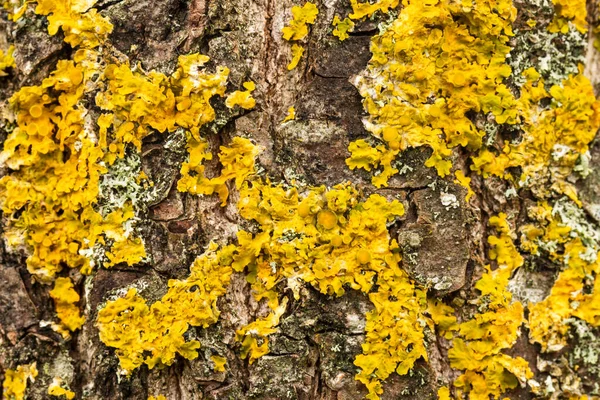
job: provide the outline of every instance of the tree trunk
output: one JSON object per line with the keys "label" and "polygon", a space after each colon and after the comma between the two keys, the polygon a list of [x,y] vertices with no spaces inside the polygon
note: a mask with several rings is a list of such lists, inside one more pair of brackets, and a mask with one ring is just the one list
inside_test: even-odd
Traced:
{"label": "tree trunk", "polygon": [[[293,25],[292,7],[306,4],[290,0],[131,0],[65,1],[30,3],[22,16],[14,16],[20,1],[5,0],[1,23],[0,50],[14,46],[14,65],[0,66],[1,138],[5,142],[0,187],[5,232],[0,253],[0,360],[5,399],[46,399],[53,381],[79,399],[214,399],[420,399],[451,398],[570,399],[600,396],[600,293],[596,258],[600,242],[600,144],[592,140],[600,124],[600,107],[589,97],[598,91],[600,59],[594,45],[597,4],[588,0],[586,26],[581,26],[583,2],[541,0],[471,1],[443,0],[419,3],[378,0],[379,10],[355,17],[360,4],[345,0],[315,1],[318,14],[305,37],[285,40],[281,29]],[[356,190],[348,209],[333,213],[335,229],[377,195],[403,204],[404,211],[383,219],[386,254],[396,256],[401,281],[412,289],[405,299],[385,294],[379,310],[375,300],[386,284],[385,271],[374,266],[372,245],[380,236],[366,236],[335,253],[341,261],[349,251],[360,271],[336,291],[332,277],[320,278],[315,271],[318,256],[307,255],[306,266],[283,267],[273,254],[283,240],[271,236],[241,268],[223,266],[204,277],[211,282],[224,281],[224,295],[206,293],[209,304],[169,304],[184,316],[190,307],[217,313],[214,319],[171,321],[186,326],[179,339],[200,345],[186,356],[181,348],[151,364],[151,347],[140,349],[141,365],[125,368],[122,354],[101,335],[103,311],[128,296],[132,287],[148,306],[166,300],[173,282],[187,282],[187,294],[205,289],[191,282],[190,269],[200,255],[212,254],[208,243],[218,243],[218,258],[229,243],[241,254],[240,230],[257,237],[267,228],[256,218],[247,217],[237,203],[249,186],[297,190],[300,196],[349,182]],[[197,53],[207,55],[211,60],[200,70],[214,74],[220,66],[229,68],[226,86],[209,96],[215,116],[195,125],[213,157],[204,159],[205,168],[188,174],[192,181],[205,172],[210,189],[181,189],[182,165],[191,161],[192,127],[180,122],[158,127],[179,106],[151,103],[137,120],[129,105],[119,106],[107,65],[121,66],[149,82],[150,70],[165,78],[160,87],[179,95],[178,56]],[[33,163],[46,163],[45,155],[21,141],[11,152],[9,144],[37,113],[31,104],[16,99],[28,86],[42,88],[57,108],[62,84],[84,82],[72,109],[84,111],[75,139],[59,147],[62,115],[54,107],[48,154],[62,154],[60,166],[80,156],[81,137],[101,149],[99,180],[87,179],[85,189],[63,182],[40,197],[30,196],[56,172],[15,161],[36,153]],[[421,27],[433,36],[436,30],[456,46],[448,54],[481,48],[494,37],[509,47],[499,61],[513,71],[493,80],[491,62],[469,59],[456,78],[440,58],[434,59],[429,85],[440,76],[438,92],[408,95],[402,83],[423,89],[419,74],[426,74],[428,56],[400,62],[401,47],[414,50],[413,36],[398,33],[416,18],[409,7],[431,7],[449,14]],[[412,139],[399,127],[397,142],[373,126],[393,126],[381,107],[393,97],[415,100],[412,124],[441,131],[431,139]],[[391,176],[382,184],[371,178],[386,174],[383,161],[367,161],[348,149],[361,138],[370,146],[395,150]],[[256,165],[245,175],[243,166],[218,157],[240,137],[249,139],[257,150]],[[78,205],[72,216],[52,198],[90,190],[101,187],[88,204],[102,218],[85,220]],[[65,59],[80,62],[81,50],[94,52],[96,73],[47,80]],[[86,20],[92,6],[113,27],[104,35],[95,19],[91,28],[53,22],[63,2],[73,22]],[[367,375],[383,389],[371,389],[355,378],[364,367],[359,355],[368,353],[380,370],[390,361],[398,372]],[[524,99],[527,68],[534,68],[541,77],[533,86],[548,91],[526,104],[516,105],[505,99]],[[37,252],[45,239],[64,240],[84,259],[51,259],[58,243],[47,243],[50,253]],[[276,293],[275,305],[257,295],[255,280],[271,267],[277,282],[267,293]],[[225,98],[251,80],[255,105],[228,107]],[[51,230],[54,219],[79,221],[76,229],[90,229],[78,239]],[[114,114],[107,141],[124,145],[122,154],[101,146],[101,114]],[[467,120],[480,143],[450,142],[451,131]],[[388,69],[401,64],[407,71],[394,78],[398,93],[385,95],[379,84],[389,78]],[[112,263],[119,240],[132,244],[141,237],[145,255],[134,260],[134,249],[126,246],[119,262]],[[504,167],[500,174],[476,166],[484,148]],[[116,132],[128,114],[139,133],[139,145]],[[400,336],[398,347],[381,353],[362,346],[370,333],[381,336],[368,342],[374,347]],[[58,284],[60,278],[69,278],[79,299],[59,300]],[[349,16],[355,24],[343,41],[331,21]],[[307,225],[328,236],[323,204]],[[269,334],[242,331],[246,325],[272,316]],[[60,300],[71,317],[83,316],[86,322],[71,329],[58,312]],[[15,372],[26,380],[25,398],[15,393],[9,378]],[[438,165],[425,166],[436,154],[436,136],[449,151]],[[139,336],[155,329],[126,321],[119,336],[140,329]],[[494,32],[496,15],[515,13],[503,19],[515,32]],[[133,217],[122,217],[112,229],[103,223],[131,205]],[[457,117],[451,103],[470,99],[477,103]],[[294,44],[305,48],[297,67],[288,69]],[[387,309],[395,322],[389,333],[368,319],[383,321]],[[379,38],[397,28],[395,49],[387,49]],[[581,75],[587,77],[562,98],[552,87],[564,88]],[[267,354],[246,353],[251,339],[268,348]],[[501,105],[492,105],[477,75],[484,78]],[[447,94],[450,80],[460,90],[473,90],[473,96]],[[145,91],[141,84],[121,97],[124,104]],[[399,354],[417,355],[405,374]],[[464,28],[475,40],[463,45],[455,28]],[[457,361],[460,342],[476,352]],[[519,372],[506,365],[522,358],[526,366]],[[548,151],[541,143],[555,133],[558,139]],[[538,139],[517,158],[529,135]],[[301,213],[299,204],[283,203],[290,213]],[[221,184],[227,165],[233,166],[232,178]],[[289,272],[307,267],[310,275],[289,276]],[[578,277],[561,284],[570,270],[578,270]],[[386,53],[387,61],[375,60],[372,51]],[[441,99],[442,117],[430,110]],[[357,274],[372,280],[361,289]],[[18,368],[35,364],[37,375]],[[451,311],[434,311],[435,304],[452,307]],[[502,344],[498,330],[506,327],[506,343]],[[84,39],[86,32],[97,36],[99,43]],[[155,310],[154,323],[168,315]],[[15,181],[34,185],[10,189]],[[460,181],[455,171],[462,171],[470,181]],[[509,271],[504,284],[498,271]],[[26,220],[36,210],[38,222]],[[500,120],[514,111],[515,120]],[[85,248],[92,235],[98,243]],[[410,342],[414,330],[421,342]],[[447,161],[450,173],[439,172]],[[403,314],[392,307],[399,300]],[[477,343],[492,349],[473,349]]]}

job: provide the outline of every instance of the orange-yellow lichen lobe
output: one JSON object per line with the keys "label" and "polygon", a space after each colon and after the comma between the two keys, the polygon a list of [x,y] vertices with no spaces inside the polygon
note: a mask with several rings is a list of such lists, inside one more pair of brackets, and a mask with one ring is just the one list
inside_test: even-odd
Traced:
{"label": "orange-yellow lichen lobe", "polygon": [[294,43],[291,48],[292,54],[292,59],[288,65],[287,66],[287,70],[291,70],[296,68],[304,53],[304,47],[295,43]]}
{"label": "orange-yellow lichen lobe", "polygon": [[555,33],[559,32],[564,34],[568,33],[570,24],[571,22],[580,33],[587,33],[588,28],[587,19],[587,9],[585,0],[552,0],[555,10],[555,14],[554,18],[548,27],[548,31]]}
{"label": "orange-yellow lichen lobe", "polygon": [[252,96],[252,92],[257,88],[254,82],[248,81],[250,82],[244,82],[243,85],[246,90],[244,91],[235,91],[227,96],[225,103],[227,107],[232,108],[237,105],[244,109],[248,110],[254,108],[256,103],[255,99]]}
{"label": "orange-yellow lichen lobe", "polygon": [[0,77],[8,76],[7,70],[11,68],[15,68],[16,64],[13,56],[15,48],[11,45],[5,50],[0,49]]}
{"label": "orange-yellow lichen lobe", "polygon": [[113,26],[107,19],[101,16],[93,6],[96,2],[95,0],[37,0],[36,13],[42,15],[46,15],[48,19],[48,34],[55,35],[61,28],[65,36],[65,42],[69,44],[74,48],[77,47],[92,48],[96,47],[106,40],[108,36],[112,31]]}
{"label": "orange-yellow lichen lobe", "polygon": [[219,372],[225,372],[226,370],[227,359],[224,357],[217,355],[212,355],[210,358],[213,363],[213,367],[214,371]]}
{"label": "orange-yellow lichen lobe", "polygon": [[26,392],[28,382],[34,382],[38,374],[35,362],[31,364],[20,365],[15,369],[7,369],[4,373],[5,377],[3,383],[3,398],[7,400],[25,400]]}
{"label": "orange-yellow lichen lobe", "polygon": [[208,152],[208,143],[202,138],[189,137],[188,141],[189,161],[183,163],[181,170],[182,176],[178,182],[177,187],[179,191],[205,195],[218,194],[221,201],[221,206],[225,205],[229,195],[228,182],[233,181],[238,189],[247,178],[255,172],[255,158],[258,153],[258,148],[247,139],[238,137],[234,138],[230,146],[221,146],[219,157],[222,167],[220,175],[214,178],[207,178],[205,174],[205,167],[202,160],[212,160],[212,154]]}
{"label": "orange-yellow lichen lobe", "polygon": [[350,19],[357,20],[372,16],[374,14],[378,11],[380,11],[383,13],[388,13],[391,9],[395,9],[399,5],[400,1],[398,0],[378,0],[371,2],[360,2],[357,0],[350,0],[350,4],[352,8],[352,12],[349,16]]}
{"label": "orange-yellow lichen lobe", "polygon": [[189,278],[182,280],[170,280],[168,284],[169,288],[167,292],[160,300],[149,306],[133,287],[124,296],[108,302],[98,313],[97,323],[100,339],[108,346],[116,348],[122,371],[127,375],[144,363],[151,369],[158,364],[171,365],[177,353],[188,359],[196,358],[200,343],[196,340],[186,341],[184,335],[190,326],[206,327],[216,322],[220,313],[216,303],[218,298],[225,294],[232,271],[231,267],[233,246],[226,246],[220,249],[217,244],[211,243],[205,253],[196,259],[190,269]]}
{"label": "orange-yellow lichen lobe", "polygon": [[58,329],[64,337],[69,337],[69,331],[72,332],[80,328],[85,321],[85,318],[80,315],[79,308],[77,304],[81,298],[74,288],[73,283],[70,278],[60,277],[55,280],[54,287],[49,293],[54,302],[57,315],[60,321],[60,325]]}
{"label": "orange-yellow lichen lobe", "polygon": [[[450,173],[451,164],[449,158],[453,147],[459,146],[475,149],[479,148],[484,134],[469,120],[468,113],[484,109],[488,95],[505,96],[507,91],[500,83],[511,73],[504,61],[510,49],[506,44],[512,32],[511,25],[516,15],[516,10],[510,1],[503,1],[491,10],[481,1],[466,9],[448,1],[427,2],[407,2],[396,20],[379,35],[373,38],[371,48],[373,55],[367,70],[355,83],[364,99],[364,107],[370,116],[365,128],[385,143],[376,146],[360,141],[351,144],[349,149],[352,154],[348,161],[349,167],[376,168],[382,173],[374,176],[373,183],[378,186],[385,186],[389,177],[398,172],[391,165],[398,153],[409,147],[429,146],[434,152],[424,165],[436,168],[440,177]],[[484,25],[483,20],[494,21]]]}
{"label": "orange-yellow lichen lobe", "polygon": [[63,380],[59,377],[55,377],[52,382],[48,388],[48,394],[54,397],[59,397],[64,399],[71,400],[75,398],[75,393],[72,391],[63,387]]}
{"label": "orange-yellow lichen lobe", "polygon": [[349,18],[341,19],[336,15],[331,23],[335,27],[333,31],[333,35],[339,38],[340,41],[345,41],[349,36],[349,32],[353,31],[355,25],[353,21]]}
{"label": "orange-yellow lichen lobe", "polygon": [[294,6],[291,11],[293,17],[289,24],[283,28],[282,27],[283,38],[288,41],[304,39],[308,34],[308,24],[314,24],[317,16],[319,12],[317,7],[314,3],[306,2],[302,7],[298,6]]}

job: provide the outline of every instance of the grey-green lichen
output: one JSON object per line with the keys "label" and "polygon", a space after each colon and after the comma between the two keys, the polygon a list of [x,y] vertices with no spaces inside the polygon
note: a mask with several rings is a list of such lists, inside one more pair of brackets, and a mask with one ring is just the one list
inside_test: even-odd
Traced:
{"label": "grey-green lichen", "polygon": [[513,47],[507,58],[507,63],[512,67],[512,74],[510,78],[515,85],[521,87],[527,82],[523,72],[529,68],[534,67],[544,80],[548,88],[554,85],[559,85],[570,75],[577,75],[579,66],[585,61],[585,54],[587,42],[586,35],[581,33],[572,24],[567,34],[549,32],[548,27],[554,15],[554,7],[551,0],[537,0],[524,3],[521,13],[521,19],[526,21],[519,27],[515,29],[515,35],[513,39]]}

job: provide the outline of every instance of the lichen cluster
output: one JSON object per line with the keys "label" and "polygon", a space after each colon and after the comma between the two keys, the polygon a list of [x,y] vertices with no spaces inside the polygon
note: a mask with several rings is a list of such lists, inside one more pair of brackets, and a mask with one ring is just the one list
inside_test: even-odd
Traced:
{"label": "lichen cluster", "polygon": [[[280,318],[286,309],[288,298],[277,293],[279,285],[287,285],[298,300],[300,284],[308,283],[324,294],[340,296],[349,288],[367,293],[375,308],[367,314],[367,336],[362,353],[354,362],[362,370],[357,378],[367,385],[372,399],[381,393],[381,382],[393,372],[406,373],[417,359],[427,357],[424,345],[422,308],[425,302],[425,293],[416,289],[404,271],[399,267],[400,255],[397,243],[388,236],[387,224],[404,213],[403,205],[397,200],[390,201],[379,195],[372,195],[360,202],[361,194],[351,184],[343,184],[330,189],[319,187],[300,193],[297,188],[274,184],[257,176],[254,170],[254,158],[258,153],[247,139],[234,138],[231,147],[223,147],[220,154],[223,170],[217,180],[230,176],[230,171],[236,171],[240,196],[237,206],[241,217],[258,224],[260,228],[253,233],[242,230],[237,233],[237,243],[220,247],[214,243],[192,264],[190,277],[183,281],[170,281],[168,294],[149,308],[133,288],[123,297],[107,303],[98,316],[100,338],[106,344],[116,348],[123,369],[127,374],[144,362],[152,368],[158,361],[167,365],[172,363],[177,352],[187,358],[196,358],[199,342],[185,340],[183,335],[191,325],[205,327],[216,322],[219,314],[215,301],[225,293],[232,272],[245,272],[257,302],[266,299],[271,313],[238,330],[236,337],[241,344],[241,354],[252,362],[268,352],[268,335],[276,332]],[[197,187],[211,187],[211,180],[203,179]],[[223,360],[216,359],[215,370],[222,367]],[[197,193],[210,194],[217,191],[201,189]],[[383,342],[379,339],[386,336],[390,338]],[[220,277],[218,282],[208,277]],[[145,351],[152,355],[143,357]],[[244,167],[253,168],[245,172]]]}
{"label": "lichen cluster", "polygon": [[378,187],[385,186],[390,177],[399,171],[392,165],[398,153],[410,147],[429,146],[433,151],[425,166],[436,168],[440,177],[449,174],[451,167],[450,157],[452,148],[458,146],[474,149],[481,147],[483,134],[468,117],[470,112],[490,111],[495,104],[495,114],[504,121],[512,117],[504,113],[503,100],[512,96],[502,81],[511,73],[504,61],[510,49],[507,43],[512,33],[512,23],[517,13],[511,1],[501,1],[491,10],[486,1],[476,1],[472,7],[463,7],[459,2],[443,1],[412,1],[406,3],[399,16],[390,26],[372,40],[371,49],[373,55],[366,72],[355,82],[364,100],[364,106],[370,117],[366,127],[381,144],[372,145],[363,138],[350,144],[351,157],[347,161],[349,168],[378,169],[372,181]]}
{"label": "lichen cluster", "polygon": [[284,39],[288,41],[293,41],[292,48],[292,59],[286,68],[289,70],[296,68],[304,52],[304,47],[297,43],[305,38],[308,34],[308,25],[314,24],[319,11],[315,4],[307,1],[302,7],[298,6],[294,6],[291,10],[293,18],[288,25],[282,28],[282,34]]}
{"label": "lichen cluster", "polygon": [[6,76],[7,74],[6,70],[10,68],[15,68],[15,62],[13,56],[14,50],[14,46],[11,45],[7,50],[0,49],[0,77]]}
{"label": "lichen cluster", "polygon": [[[574,317],[587,322],[592,326],[600,326],[600,280],[595,278],[600,270],[600,264],[598,258],[598,234],[590,226],[578,225],[569,226],[569,221],[585,221],[581,211],[573,203],[558,202],[552,207],[544,202],[530,208],[529,213],[534,223],[523,227],[522,247],[533,254],[544,254],[560,265],[564,265],[564,269],[560,272],[548,297],[540,302],[529,306],[530,341],[541,344],[543,350],[558,351],[567,345],[569,321]],[[590,291],[584,290],[585,286],[591,286]]]}
{"label": "lichen cluster", "polygon": [[34,382],[38,374],[38,371],[36,367],[36,362],[29,364],[20,365],[15,369],[8,369],[4,371],[3,392],[3,398],[9,400],[23,400],[25,397],[26,388],[29,381]]}
{"label": "lichen cluster", "polygon": [[73,283],[69,277],[60,277],[55,280],[54,287],[49,293],[54,302],[56,312],[61,324],[54,329],[60,332],[65,338],[69,337],[70,333],[80,328],[86,320],[80,315],[78,304],[80,297],[76,290],[74,288]]}
{"label": "lichen cluster", "polygon": [[188,359],[197,358],[197,350],[200,345],[197,340],[186,341],[184,337],[190,326],[199,326],[206,327],[216,322],[220,313],[215,304],[219,297],[225,294],[232,272],[231,268],[233,245],[217,251],[217,245],[211,245],[208,251],[196,260],[190,269],[190,276],[184,280],[170,280],[168,292],[161,299],[149,307],[144,299],[138,294],[136,289],[129,289],[125,296],[109,302],[99,311],[97,320],[100,338],[106,345],[116,348],[122,371],[127,376],[136,368],[145,363],[151,368],[158,364],[169,365],[174,361],[175,355],[179,354]]}
{"label": "lichen cluster", "polygon": [[[471,169],[484,176],[495,175],[508,179],[517,178],[520,186],[537,186],[550,173],[554,185],[549,185],[559,193],[570,194],[571,189],[564,179],[581,155],[585,153],[600,124],[598,109],[589,81],[580,73],[547,90],[539,74],[532,68],[523,72],[526,83],[517,97],[504,82],[511,74],[511,67],[505,62],[510,50],[508,42],[513,35],[512,24],[516,16],[516,10],[511,1],[502,1],[491,8],[488,1],[481,0],[469,7],[450,1],[406,2],[397,20],[372,40],[373,56],[365,73],[355,82],[364,99],[364,106],[369,115],[366,127],[374,137],[371,141],[360,139],[350,144],[347,164],[352,169],[376,170],[371,182],[378,187],[386,186],[389,179],[398,172],[394,162],[400,152],[410,147],[428,146],[433,152],[424,165],[435,168],[441,177],[451,173],[452,149],[459,146],[470,150],[472,155]],[[474,113],[487,113],[498,125],[515,126],[522,132],[520,139],[492,148],[484,146],[483,140],[486,132],[475,124],[470,116]],[[522,167],[520,177],[512,177],[514,167]]]}
{"label": "lichen cluster", "polygon": [[[136,223],[144,208],[144,193],[152,183],[141,169],[139,158],[144,139],[154,133],[185,132],[188,156],[182,164],[176,189],[194,195],[217,195],[224,207],[231,198],[237,198],[237,212],[244,221],[233,241],[211,242],[191,266],[188,278],[170,280],[164,296],[151,303],[141,289],[129,287],[109,299],[99,310],[95,323],[102,343],[117,350],[122,374],[129,376],[139,367],[171,366],[178,355],[190,360],[198,357],[200,345],[194,330],[218,323],[220,312],[217,302],[226,294],[233,274],[244,274],[256,302],[265,304],[269,310],[235,332],[239,354],[251,364],[269,352],[269,335],[275,334],[292,300],[299,300],[306,285],[331,298],[342,296],[350,289],[368,296],[373,308],[367,313],[362,353],[355,357],[356,379],[365,385],[370,400],[380,399],[383,381],[393,373],[408,374],[418,360],[428,360],[426,336],[433,331],[449,344],[448,363],[460,375],[437,393],[440,399],[465,398],[476,400],[502,397],[508,390],[529,384],[534,394],[544,394],[525,359],[507,354],[527,325],[530,341],[548,352],[565,349],[572,326],[600,327],[599,232],[585,219],[572,177],[600,125],[600,106],[580,66],[564,68],[576,72],[563,79],[544,79],[539,66],[530,66],[515,76],[508,60],[516,10],[511,0],[382,0],[362,3],[350,0],[351,12],[344,20],[335,15],[332,34],[345,41],[356,22],[384,13],[394,17],[372,40],[370,65],[355,82],[368,115],[364,125],[373,136],[350,143],[347,166],[373,171],[372,184],[382,188],[398,171],[396,159],[405,149],[425,146],[432,152],[425,164],[442,177],[454,173],[453,181],[466,189],[466,202],[475,196],[469,176],[451,162],[458,147],[468,151],[467,167],[483,179],[496,177],[530,190],[538,202],[527,207],[529,223],[513,230],[505,213],[489,218],[489,264],[474,285],[476,298],[460,312],[416,285],[402,268],[402,253],[390,230],[405,212],[400,198],[365,193],[350,181],[330,187],[303,187],[271,181],[256,164],[259,148],[246,138],[235,137],[218,152],[219,174],[208,176],[205,163],[214,159],[205,127],[217,118],[210,100],[220,96],[226,108],[250,110],[256,106],[254,81],[245,82],[242,89],[226,94],[229,69],[218,65],[213,74],[207,70],[208,57],[200,54],[181,55],[171,75],[144,69],[109,57],[111,24],[93,8],[95,0],[38,0],[34,12],[47,17],[49,35],[62,31],[66,42],[74,49],[72,59],[59,61],[54,71],[37,86],[24,86],[8,101],[17,125],[7,137],[0,158],[9,173],[0,180],[0,205],[5,215],[7,244],[26,253],[28,271],[41,282],[55,285],[48,292],[60,322],[51,326],[66,339],[86,322],[79,308],[80,297],[73,280],[64,276],[66,267],[91,275],[95,266],[135,265],[148,257]],[[535,259],[547,259],[560,270],[548,297],[537,303],[523,304],[509,291],[511,277],[526,263],[522,254]],[[292,20],[282,30],[284,39],[293,42],[290,69],[296,68],[305,50],[301,45],[319,12],[315,3],[292,7]],[[586,32],[585,2],[555,0],[555,17],[547,28],[552,36]],[[16,400],[24,398],[27,382],[38,374],[34,363],[5,371],[4,396]],[[70,399],[76,394],[57,376],[48,388],[48,395]],[[2,3],[15,21],[23,16],[31,1],[7,0]],[[229,360],[209,349],[210,367],[216,372],[226,372]],[[15,66],[11,49],[0,53],[0,77]],[[507,128],[517,133],[517,138],[501,140]],[[283,122],[297,118],[293,106]],[[491,130],[475,120],[485,117]],[[584,395],[574,386],[568,395]]]}
{"label": "lichen cluster", "polygon": [[72,391],[64,387],[65,386],[63,380],[59,377],[55,377],[52,382],[48,388],[48,394],[54,397],[57,397],[63,399],[71,400],[75,398],[75,393]]}
{"label": "lichen cluster", "polygon": [[[511,348],[520,334],[520,326],[525,322],[523,305],[517,301],[512,301],[512,295],[508,288],[509,279],[516,269],[522,266],[523,260],[513,242],[511,231],[505,214],[502,213],[490,219],[490,225],[500,234],[489,236],[490,252],[489,257],[497,262],[498,268],[492,270],[488,264],[485,271],[474,287],[481,293],[477,301],[478,311],[468,320],[458,324],[452,308],[437,301],[430,301],[430,313],[441,334],[452,341],[452,347],[447,354],[452,368],[464,371],[454,382],[457,398],[462,398],[466,395],[471,399],[501,398],[503,393],[520,385],[525,386],[528,380],[533,377],[527,361],[520,357],[511,357],[501,351]],[[440,398],[446,395],[446,387],[440,394]]]}
{"label": "lichen cluster", "polygon": [[[97,48],[111,30],[111,24],[90,8],[94,2],[39,1],[35,10],[38,14],[48,15],[50,35],[62,29],[66,41],[77,48],[72,59],[59,61],[55,70],[37,86],[24,86],[10,98],[9,105],[15,116],[16,126],[5,140],[0,159],[10,172],[0,180],[0,201],[7,223],[5,236],[10,247],[23,249],[27,255],[27,266],[30,273],[42,282],[50,283],[65,268],[78,268],[82,274],[90,274],[97,260],[91,255],[101,246],[107,267],[123,262],[131,265],[141,260],[145,255],[143,243],[126,224],[135,217],[131,203],[101,213],[98,209],[99,183],[102,175],[107,172],[104,149],[99,144],[90,119],[90,109],[84,97],[96,88],[96,76],[103,66]],[[55,302],[60,323],[51,325],[67,339],[70,331],[80,328],[83,323],[76,304],[79,299],[69,278],[59,278],[50,294]]]}

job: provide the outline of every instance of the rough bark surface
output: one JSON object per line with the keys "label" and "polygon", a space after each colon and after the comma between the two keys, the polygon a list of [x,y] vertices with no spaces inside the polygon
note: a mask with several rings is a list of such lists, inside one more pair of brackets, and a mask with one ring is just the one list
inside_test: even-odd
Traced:
{"label": "rough bark surface", "polygon": [[[238,89],[245,80],[256,82],[254,110],[231,113],[213,101],[223,116],[210,125],[209,144],[214,153],[235,136],[250,137],[262,150],[257,161],[273,181],[300,181],[309,186],[333,185],[350,180],[364,191],[402,199],[407,213],[389,229],[403,252],[403,268],[419,286],[465,313],[477,295],[474,286],[488,258],[489,217],[502,211],[526,219],[526,206],[535,200],[529,192],[507,198],[508,185],[500,179],[472,175],[473,200],[464,202],[466,190],[449,178],[442,178],[423,164],[431,152],[426,147],[403,151],[400,159],[410,172],[392,177],[387,188],[373,188],[368,173],[346,167],[349,142],[369,135],[362,122],[365,115],[360,94],[351,82],[368,65],[371,38],[391,17],[383,14],[357,24],[347,41],[340,41],[331,34],[333,15],[347,15],[351,10],[347,0],[317,1],[320,13],[307,39],[305,53],[297,69],[288,71],[290,45],[280,35],[295,0],[100,0],[95,7],[115,25],[109,39],[123,59],[170,75],[180,54],[199,52],[210,56],[212,65],[224,65],[231,69],[229,86]],[[354,377],[358,368],[352,363],[364,342],[365,314],[373,307],[366,295],[350,290],[342,298],[329,297],[306,285],[299,300],[292,300],[275,333],[270,336],[270,352],[251,364],[240,358],[235,330],[268,313],[266,305],[255,301],[243,274],[234,273],[226,295],[219,300],[220,320],[209,328],[189,328],[202,345],[195,360],[176,359],[172,366],[141,367],[128,378],[118,375],[118,357],[99,340],[95,319],[108,297],[133,284],[143,288],[145,299],[157,300],[165,293],[168,279],[185,278],[194,259],[203,252],[210,240],[234,240],[238,227],[247,224],[235,209],[236,190],[225,208],[216,196],[196,196],[176,191],[179,169],[186,156],[183,134],[176,132],[145,137],[141,154],[142,168],[154,183],[140,229],[151,263],[98,269],[87,277],[72,269],[69,274],[82,298],[79,304],[87,322],[66,341],[46,323],[56,319],[48,285],[33,280],[26,268],[26,253],[0,247],[0,371],[36,361],[39,372],[36,382],[28,384],[28,399],[45,399],[52,377],[62,376],[79,399],[147,399],[150,394],[163,394],[168,399],[315,399],[323,400],[362,399],[368,392]],[[72,51],[59,34],[51,37],[46,30],[46,18],[28,10],[20,23],[0,19],[0,47],[14,44],[16,66],[7,77],[0,77],[0,100],[6,101],[20,87],[39,84],[55,67],[58,60],[69,58]],[[573,336],[571,345],[559,353],[562,361],[547,367],[559,355],[542,355],[539,345],[529,344],[525,326],[521,337],[509,352],[525,357],[538,380],[569,374],[580,377],[587,394],[597,393],[600,330],[591,327],[585,339]],[[459,373],[451,368],[446,357],[450,342],[434,335],[428,338],[428,362],[420,359],[408,376],[393,375],[384,381],[382,399],[434,399],[440,386],[450,385]],[[557,277],[555,269],[538,265],[517,273],[513,279],[516,299],[545,298]],[[590,174],[577,183],[588,221],[600,224],[600,142],[591,146]],[[514,1],[520,13],[515,25],[522,24],[531,16],[540,21],[553,18],[535,1]],[[559,51],[586,51],[586,73],[595,85],[600,81],[598,54],[591,45],[584,50],[558,46]],[[578,362],[571,353],[583,343],[595,349],[596,363]],[[227,371],[215,373],[209,357],[215,352],[227,357]],[[528,389],[518,388],[504,394],[511,399],[537,398]],[[467,164],[467,155],[456,149],[452,157],[455,165]],[[450,207],[439,200],[442,193],[453,195],[458,203]],[[208,175],[219,173],[217,157],[207,163]],[[296,107],[296,120],[281,123],[291,105]],[[527,48],[528,57],[536,58],[535,49]],[[9,134],[0,128],[0,140]],[[589,21],[596,9],[591,3]],[[523,43],[512,43],[517,52]]]}

